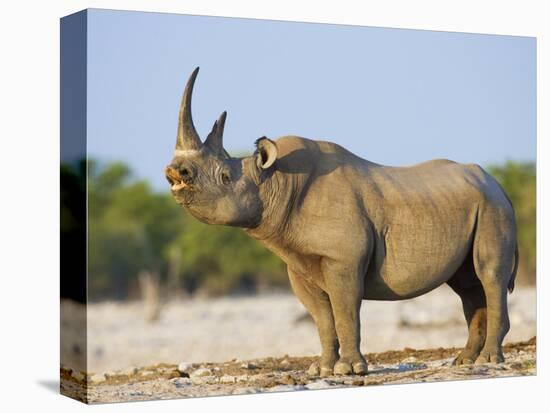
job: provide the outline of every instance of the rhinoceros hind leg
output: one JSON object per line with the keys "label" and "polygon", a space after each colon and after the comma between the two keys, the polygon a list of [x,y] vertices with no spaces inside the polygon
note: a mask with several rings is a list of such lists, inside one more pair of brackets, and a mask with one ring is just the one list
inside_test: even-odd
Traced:
{"label": "rhinoceros hind leg", "polygon": [[507,304],[507,289],[499,282],[491,277],[487,277],[483,282],[487,303],[487,321],[485,342],[481,351],[474,364],[490,363],[499,363],[504,361],[504,357],[502,351],[502,342],[510,327]]}
{"label": "rhinoceros hind leg", "polygon": [[476,273],[483,287],[485,294],[487,306],[487,332],[484,346],[475,362],[477,364],[489,362],[500,362],[504,361],[502,350],[502,342],[510,327],[507,302],[508,288],[516,265],[515,250],[516,246],[515,227],[513,219],[513,211],[491,205],[486,205],[480,208],[478,223],[473,245],[473,260]]}
{"label": "rhinoceros hind leg", "polygon": [[468,328],[468,339],[464,348],[454,361],[454,365],[472,364],[476,361],[485,343],[487,327],[487,309],[485,295],[483,288],[473,269],[473,264],[470,256],[455,276],[448,281],[448,285],[460,296],[462,303],[464,313]]}
{"label": "rhinoceros hind leg", "polygon": [[487,314],[487,335],[484,346],[475,362],[476,364],[489,363],[500,363],[504,361],[504,357],[502,351],[502,342],[510,327],[507,305],[507,291],[505,287],[500,287],[497,282],[488,284],[491,286],[485,287],[488,305]]}

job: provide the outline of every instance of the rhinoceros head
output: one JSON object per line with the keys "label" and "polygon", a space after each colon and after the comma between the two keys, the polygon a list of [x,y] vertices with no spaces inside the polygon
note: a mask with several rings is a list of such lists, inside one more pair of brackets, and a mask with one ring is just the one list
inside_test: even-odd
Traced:
{"label": "rhinoceros head", "polygon": [[177,202],[185,208],[195,217],[201,221],[210,224],[228,225],[251,228],[259,224],[264,207],[259,192],[262,174],[270,168],[276,160],[277,150],[275,143],[266,138],[262,138],[256,141],[257,149],[253,156],[242,158],[231,158],[223,147],[223,134],[226,116],[226,112],[222,112],[203,144],[194,126],[191,111],[191,103],[193,88],[199,68],[197,67],[191,75],[185,88],[180,108],[177,138],[173,159],[165,170],[166,177],[171,187],[171,191]]}

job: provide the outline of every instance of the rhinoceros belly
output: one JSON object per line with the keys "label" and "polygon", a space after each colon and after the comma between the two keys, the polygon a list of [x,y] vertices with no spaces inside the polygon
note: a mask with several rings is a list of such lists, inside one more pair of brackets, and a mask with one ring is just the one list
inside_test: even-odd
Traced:
{"label": "rhinoceros belly", "polygon": [[425,293],[445,283],[458,269],[470,251],[474,228],[475,212],[459,208],[453,211],[436,211],[422,215],[412,214],[402,211],[399,215],[400,219],[389,223],[376,234],[375,247],[365,282],[364,298],[376,300],[395,300],[411,298]]}

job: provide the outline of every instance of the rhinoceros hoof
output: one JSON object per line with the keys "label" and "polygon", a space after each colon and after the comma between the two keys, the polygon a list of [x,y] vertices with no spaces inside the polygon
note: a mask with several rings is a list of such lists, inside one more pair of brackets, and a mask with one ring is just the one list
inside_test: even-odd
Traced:
{"label": "rhinoceros hoof", "polygon": [[368,367],[367,363],[363,362],[359,362],[354,364],[353,365],[353,372],[358,375],[366,375],[368,372]]}
{"label": "rhinoceros hoof", "polygon": [[320,370],[320,377],[328,377],[333,375],[333,369],[331,368],[325,367],[321,367]]}
{"label": "rhinoceros hoof", "polygon": [[331,368],[322,366],[320,367],[318,362],[313,362],[315,363],[312,363],[307,371],[307,375],[311,377],[325,377],[332,376],[333,374],[333,369]]}
{"label": "rhinoceros hoof", "polygon": [[504,362],[504,358],[501,351],[488,352],[482,351],[475,361],[475,364],[494,363],[500,363]]}
{"label": "rhinoceros hoof", "polygon": [[334,369],[334,374],[337,375],[350,375],[353,371],[351,364],[351,363],[343,361],[339,361],[335,364]]}
{"label": "rhinoceros hoof", "polygon": [[362,361],[354,363],[353,364],[345,361],[339,360],[334,367],[334,375],[350,375],[352,374],[363,375],[367,374],[368,370],[368,364]]}
{"label": "rhinoceros hoof", "polygon": [[468,357],[458,357],[453,361],[453,365],[457,366],[464,365],[470,365],[474,363],[474,362],[475,361]]}
{"label": "rhinoceros hoof", "polygon": [[465,349],[453,360],[453,365],[459,366],[460,365],[469,365],[474,363],[478,356],[478,353],[475,352],[467,349]]}

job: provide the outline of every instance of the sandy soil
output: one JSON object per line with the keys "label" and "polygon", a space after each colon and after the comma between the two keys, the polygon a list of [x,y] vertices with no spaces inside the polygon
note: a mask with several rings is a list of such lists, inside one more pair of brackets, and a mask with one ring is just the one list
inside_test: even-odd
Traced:
{"label": "sandy soil", "polygon": [[[536,374],[536,340],[534,336],[530,341],[506,345],[504,349],[506,363],[459,366],[452,366],[452,360],[460,350],[455,348],[424,350],[409,349],[366,354],[369,365],[369,374],[365,376],[335,376],[326,378],[310,377],[305,373],[313,357],[261,358],[244,362],[236,360],[223,363],[191,363],[179,365],[164,364],[78,378],[71,370],[61,369],[61,383],[62,393],[90,403],[99,403],[223,395],[306,390],[407,383],[517,376]],[[87,381],[88,385],[87,392],[84,385]]]}
{"label": "sandy soil", "polygon": [[[136,302],[126,304],[110,302],[89,305],[87,311],[88,338],[87,347],[77,341],[82,339],[77,332],[62,341],[65,348],[63,357],[77,350],[87,352],[87,372],[98,373],[140,366],[170,363],[224,362],[235,358],[241,360],[271,357],[318,355],[320,347],[316,328],[295,296],[289,293],[282,293],[249,297],[230,297],[215,299],[194,299],[168,302],[164,307],[159,321],[152,324],[145,322],[145,310],[142,303]],[[362,352],[366,353],[413,348],[462,347],[466,341],[467,331],[459,298],[445,285],[434,291],[416,299],[397,302],[364,301],[361,313]],[[511,329],[504,342],[527,340],[536,335],[536,290],[519,286],[509,297]],[[61,312],[67,318],[79,313],[71,308]],[[63,331],[70,336],[69,327]],[[64,326],[68,326],[70,320],[65,320]]]}

